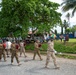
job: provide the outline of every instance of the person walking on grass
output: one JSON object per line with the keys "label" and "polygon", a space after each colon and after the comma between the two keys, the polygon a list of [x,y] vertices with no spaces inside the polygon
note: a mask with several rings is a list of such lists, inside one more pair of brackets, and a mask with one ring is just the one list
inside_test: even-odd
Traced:
{"label": "person walking on grass", "polygon": [[40,49],[41,45],[39,40],[36,40],[34,44],[35,47],[34,52],[33,60],[35,60],[35,59],[36,54],[38,54],[38,55],[41,61],[42,59],[40,53]]}
{"label": "person walking on grass", "polygon": [[48,46],[47,51],[47,56],[46,61],[45,68],[49,68],[47,67],[50,61],[50,57],[52,57],[54,64],[55,68],[57,69],[61,68],[57,65],[56,58],[54,51],[54,42],[52,37],[48,39],[47,42]]}

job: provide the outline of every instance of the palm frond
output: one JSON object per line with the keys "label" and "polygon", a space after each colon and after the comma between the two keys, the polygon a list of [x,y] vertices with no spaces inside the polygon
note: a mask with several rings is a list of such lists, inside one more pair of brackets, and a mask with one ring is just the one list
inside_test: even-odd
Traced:
{"label": "palm frond", "polygon": [[68,6],[70,5],[66,5],[62,7],[62,11],[66,12],[67,11],[73,8],[74,7]]}
{"label": "palm frond", "polygon": [[65,12],[69,10],[74,8],[76,5],[76,0],[63,0],[65,1],[61,4],[63,5],[62,10]]}
{"label": "palm frond", "polygon": [[66,4],[66,2],[62,2],[61,5],[61,6],[65,4]]}
{"label": "palm frond", "polygon": [[72,17],[73,17],[76,11],[76,5],[72,12]]}

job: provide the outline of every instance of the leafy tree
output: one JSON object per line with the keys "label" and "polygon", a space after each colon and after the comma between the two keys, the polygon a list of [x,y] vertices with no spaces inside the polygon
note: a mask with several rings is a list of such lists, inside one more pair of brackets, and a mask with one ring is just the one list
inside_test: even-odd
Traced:
{"label": "leafy tree", "polygon": [[65,20],[64,19],[63,26],[65,29],[65,33],[66,35],[66,30],[68,26],[69,28],[69,25],[67,21]]}
{"label": "leafy tree", "polygon": [[66,31],[67,34],[71,33],[71,29],[69,28],[67,28]]}
{"label": "leafy tree", "polygon": [[60,16],[62,15],[56,11],[58,8],[59,4],[51,2],[48,0],[2,0],[2,3],[0,5],[2,9],[1,8],[0,15],[0,22],[1,26],[0,24],[1,35],[2,33],[6,35],[5,36],[11,32],[13,32],[15,35],[19,33],[23,36],[27,35],[29,28],[32,28],[33,32],[36,30],[38,30],[40,32],[48,31],[55,26],[56,26],[56,24],[61,22]]}
{"label": "leafy tree", "polygon": [[73,27],[70,27],[66,29],[67,34],[68,33],[72,33],[73,35],[76,30],[76,25],[73,25]]}
{"label": "leafy tree", "polygon": [[73,25],[72,29],[71,27],[71,31],[73,34],[76,30],[76,25]]}
{"label": "leafy tree", "polygon": [[68,20],[69,25],[70,23],[70,13],[67,13],[66,17]]}

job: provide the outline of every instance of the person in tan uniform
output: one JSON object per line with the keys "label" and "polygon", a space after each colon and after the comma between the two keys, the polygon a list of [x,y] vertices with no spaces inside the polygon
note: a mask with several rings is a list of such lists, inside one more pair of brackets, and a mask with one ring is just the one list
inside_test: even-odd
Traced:
{"label": "person in tan uniform", "polygon": [[0,43],[0,60],[1,62],[2,54],[2,45]]}
{"label": "person in tan uniform", "polygon": [[50,40],[49,38],[47,42],[48,46],[47,51],[47,55],[45,67],[46,69],[50,61],[50,57],[52,57],[54,64],[55,68],[58,69],[60,68],[57,66],[56,58],[54,50],[54,43],[53,38],[50,38]]}
{"label": "person in tan uniform", "polygon": [[15,57],[19,67],[20,64],[21,65],[19,61],[18,54],[18,49],[16,49],[16,43],[14,41],[11,46],[11,64],[13,64],[13,61],[14,57]]}
{"label": "person in tan uniform", "polygon": [[6,62],[6,58],[5,49],[3,46],[3,44],[0,44],[0,62],[2,58],[2,54],[5,62]]}
{"label": "person in tan uniform", "polygon": [[40,49],[41,45],[39,40],[35,40],[37,41],[34,43],[35,48],[34,53],[33,60],[35,60],[36,53],[37,55],[38,53],[38,55],[41,61],[42,59],[40,53]]}
{"label": "person in tan uniform", "polygon": [[25,48],[24,43],[21,39],[19,44],[20,46],[20,58],[22,54],[23,53],[25,57],[27,57],[25,53]]}

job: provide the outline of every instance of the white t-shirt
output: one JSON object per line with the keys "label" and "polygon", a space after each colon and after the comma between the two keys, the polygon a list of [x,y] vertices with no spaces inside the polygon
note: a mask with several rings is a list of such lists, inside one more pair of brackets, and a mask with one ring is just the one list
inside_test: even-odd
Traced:
{"label": "white t-shirt", "polygon": [[6,48],[4,49],[11,49],[11,44],[13,44],[9,41],[7,41],[6,44]]}

